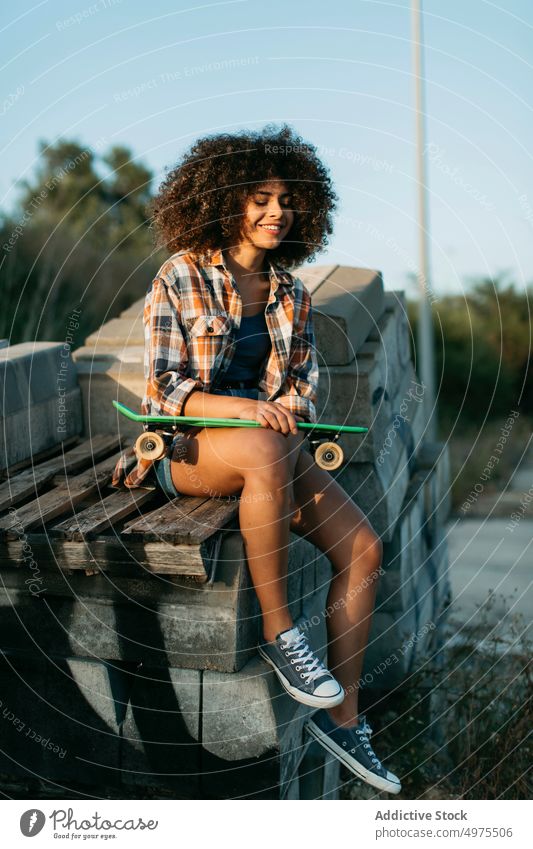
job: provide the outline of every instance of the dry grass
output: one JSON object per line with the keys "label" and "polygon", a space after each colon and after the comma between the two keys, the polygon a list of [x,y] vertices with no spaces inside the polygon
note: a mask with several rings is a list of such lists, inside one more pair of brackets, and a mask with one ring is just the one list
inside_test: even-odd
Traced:
{"label": "dry grass", "polygon": [[[400,799],[530,799],[533,788],[530,775],[533,751],[531,736],[533,725],[531,647],[524,618],[516,615],[504,636],[491,626],[494,599],[490,596],[481,608],[477,626],[459,639],[453,621],[448,626],[449,636],[438,658],[411,679],[409,687],[389,697],[374,710],[368,710],[369,721],[377,729],[385,729],[372,738],[377,755],[401,777],[403,787]],[[350,779],[344,788],[345,798],[376,798],[372,788]],[[386,753],[394,753],[387,761]]]}

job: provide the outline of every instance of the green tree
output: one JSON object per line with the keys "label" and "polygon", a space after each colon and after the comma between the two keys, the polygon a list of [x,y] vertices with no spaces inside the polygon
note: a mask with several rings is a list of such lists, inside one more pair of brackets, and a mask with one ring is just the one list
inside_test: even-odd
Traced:
{"label": "green tree", "polygon": [[31,178],[21,184],[16,209],[9,215],[3,215],[0,221],[0,243],[3,247],[3,260],[0,270],[5,307],[0,316],[0,335],[9,338],[12,343],[34,339],[63,340],[69,312],[75,307],[82,309],[77,344],[81,344],[86,335],[145,293],[147,284],[163,257],[154,253],[146,208],[151,195],[153,174],[146,166],[135,161],[129,148],[116,145],[101,155],[75,141],[61,140],[52,146],[40,141],[38,164]]}
{"label": "green tree", "polygon": [[[502,275],[494,279],[483,278],[473,283],[465,294],[442,297],[435,302],[432,309],[436,350],[437,382],[439,389],[438,403],[440,420],[447,425],[458,417],[466,425],[479,424],[487,418],[492,419],[508,415],[510,410],[520,408],[522,412],[533,414],[533,375],[531,365],[531,330],[530,315],[533,289],[519,290]],[[410,302],[409,313],[413,331],[413,337],[416,341],[417,304]]]}

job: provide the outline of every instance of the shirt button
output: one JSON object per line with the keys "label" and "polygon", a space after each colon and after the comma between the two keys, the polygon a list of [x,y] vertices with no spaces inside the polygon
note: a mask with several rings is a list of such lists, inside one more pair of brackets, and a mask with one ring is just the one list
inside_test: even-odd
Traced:
{"label": "shirt button", "polygon": [[207,332],[211,333],[213,332],[213,328],[212,326],[208,326],[207,328]]}

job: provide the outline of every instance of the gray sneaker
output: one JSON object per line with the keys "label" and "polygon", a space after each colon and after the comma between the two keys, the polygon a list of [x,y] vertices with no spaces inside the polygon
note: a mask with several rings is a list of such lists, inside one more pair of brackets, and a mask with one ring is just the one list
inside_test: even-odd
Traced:
{"label": "gray sneaker", "polygon": [[336,757],[351,770],[356,776],[377,789],[397,795],[401,790],[401,784],[398,778],[384,767],[375,754],[369,741],[372,731],[364,715],[360,716],[358,726],[350,728],[335,725],[325,711],[320,711],[307,722],[306,727],[308,733],[318,741],[325,749]]}
{"label": "gray sneaker", "polygon": [[312,707],[334,707],[344,700],[344,689],[311,650],[303,633],[296,626],[279,634],[274,642],[261,642],[258,646],[258,651],[261,657],[272,666],[285,690],[297,701]]}

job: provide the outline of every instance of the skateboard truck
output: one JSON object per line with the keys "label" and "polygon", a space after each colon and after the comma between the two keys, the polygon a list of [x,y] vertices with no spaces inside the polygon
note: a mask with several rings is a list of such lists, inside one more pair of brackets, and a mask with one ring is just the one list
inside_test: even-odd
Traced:
{"label": "skateboard truck", "polygon": [[[135,450],[138,459],[157,460],[165,456],[178,426],[187,428],[196,426],[205,427],[263,427],[258,421],[222,418],[186,416],[158,416],[138,414],[114,400],[113,406],[123,415],[129,419],[147,426],[143,433],[136,439]],[[297,428],[306,432],[315,462],[321,468],[331,471],[340,467],[344,459],[344,451],[337,443],[342,433],[353,433],[362,434],[368,431],[368,427],[304,422],[297,422]],[[163,430],[162,425],[172,425],[172,430]],[[324,437],[329,441],[323,442]]]}
{"label": "skateboard truck", "polygon": [[[318,466],[329,471],[335,470],[342,465],[344,458],[344,453],[342,447],[336,444],[340,436],[340,432],[330,431],[317,431],[316,436],[314,431],[308,432],[308,438],[312,453],[315,461]],[[324,435],[329,436],[329,441],[322,442]]]}
{"label": "skateboard truck", "polygon": [[136,439],[135,446],[135,452],[138,459],[149,460],[153,461],[161,459],[166,455],[172,439],[173,434],[167,431],[156,430],[155,425],[151,425]]}

